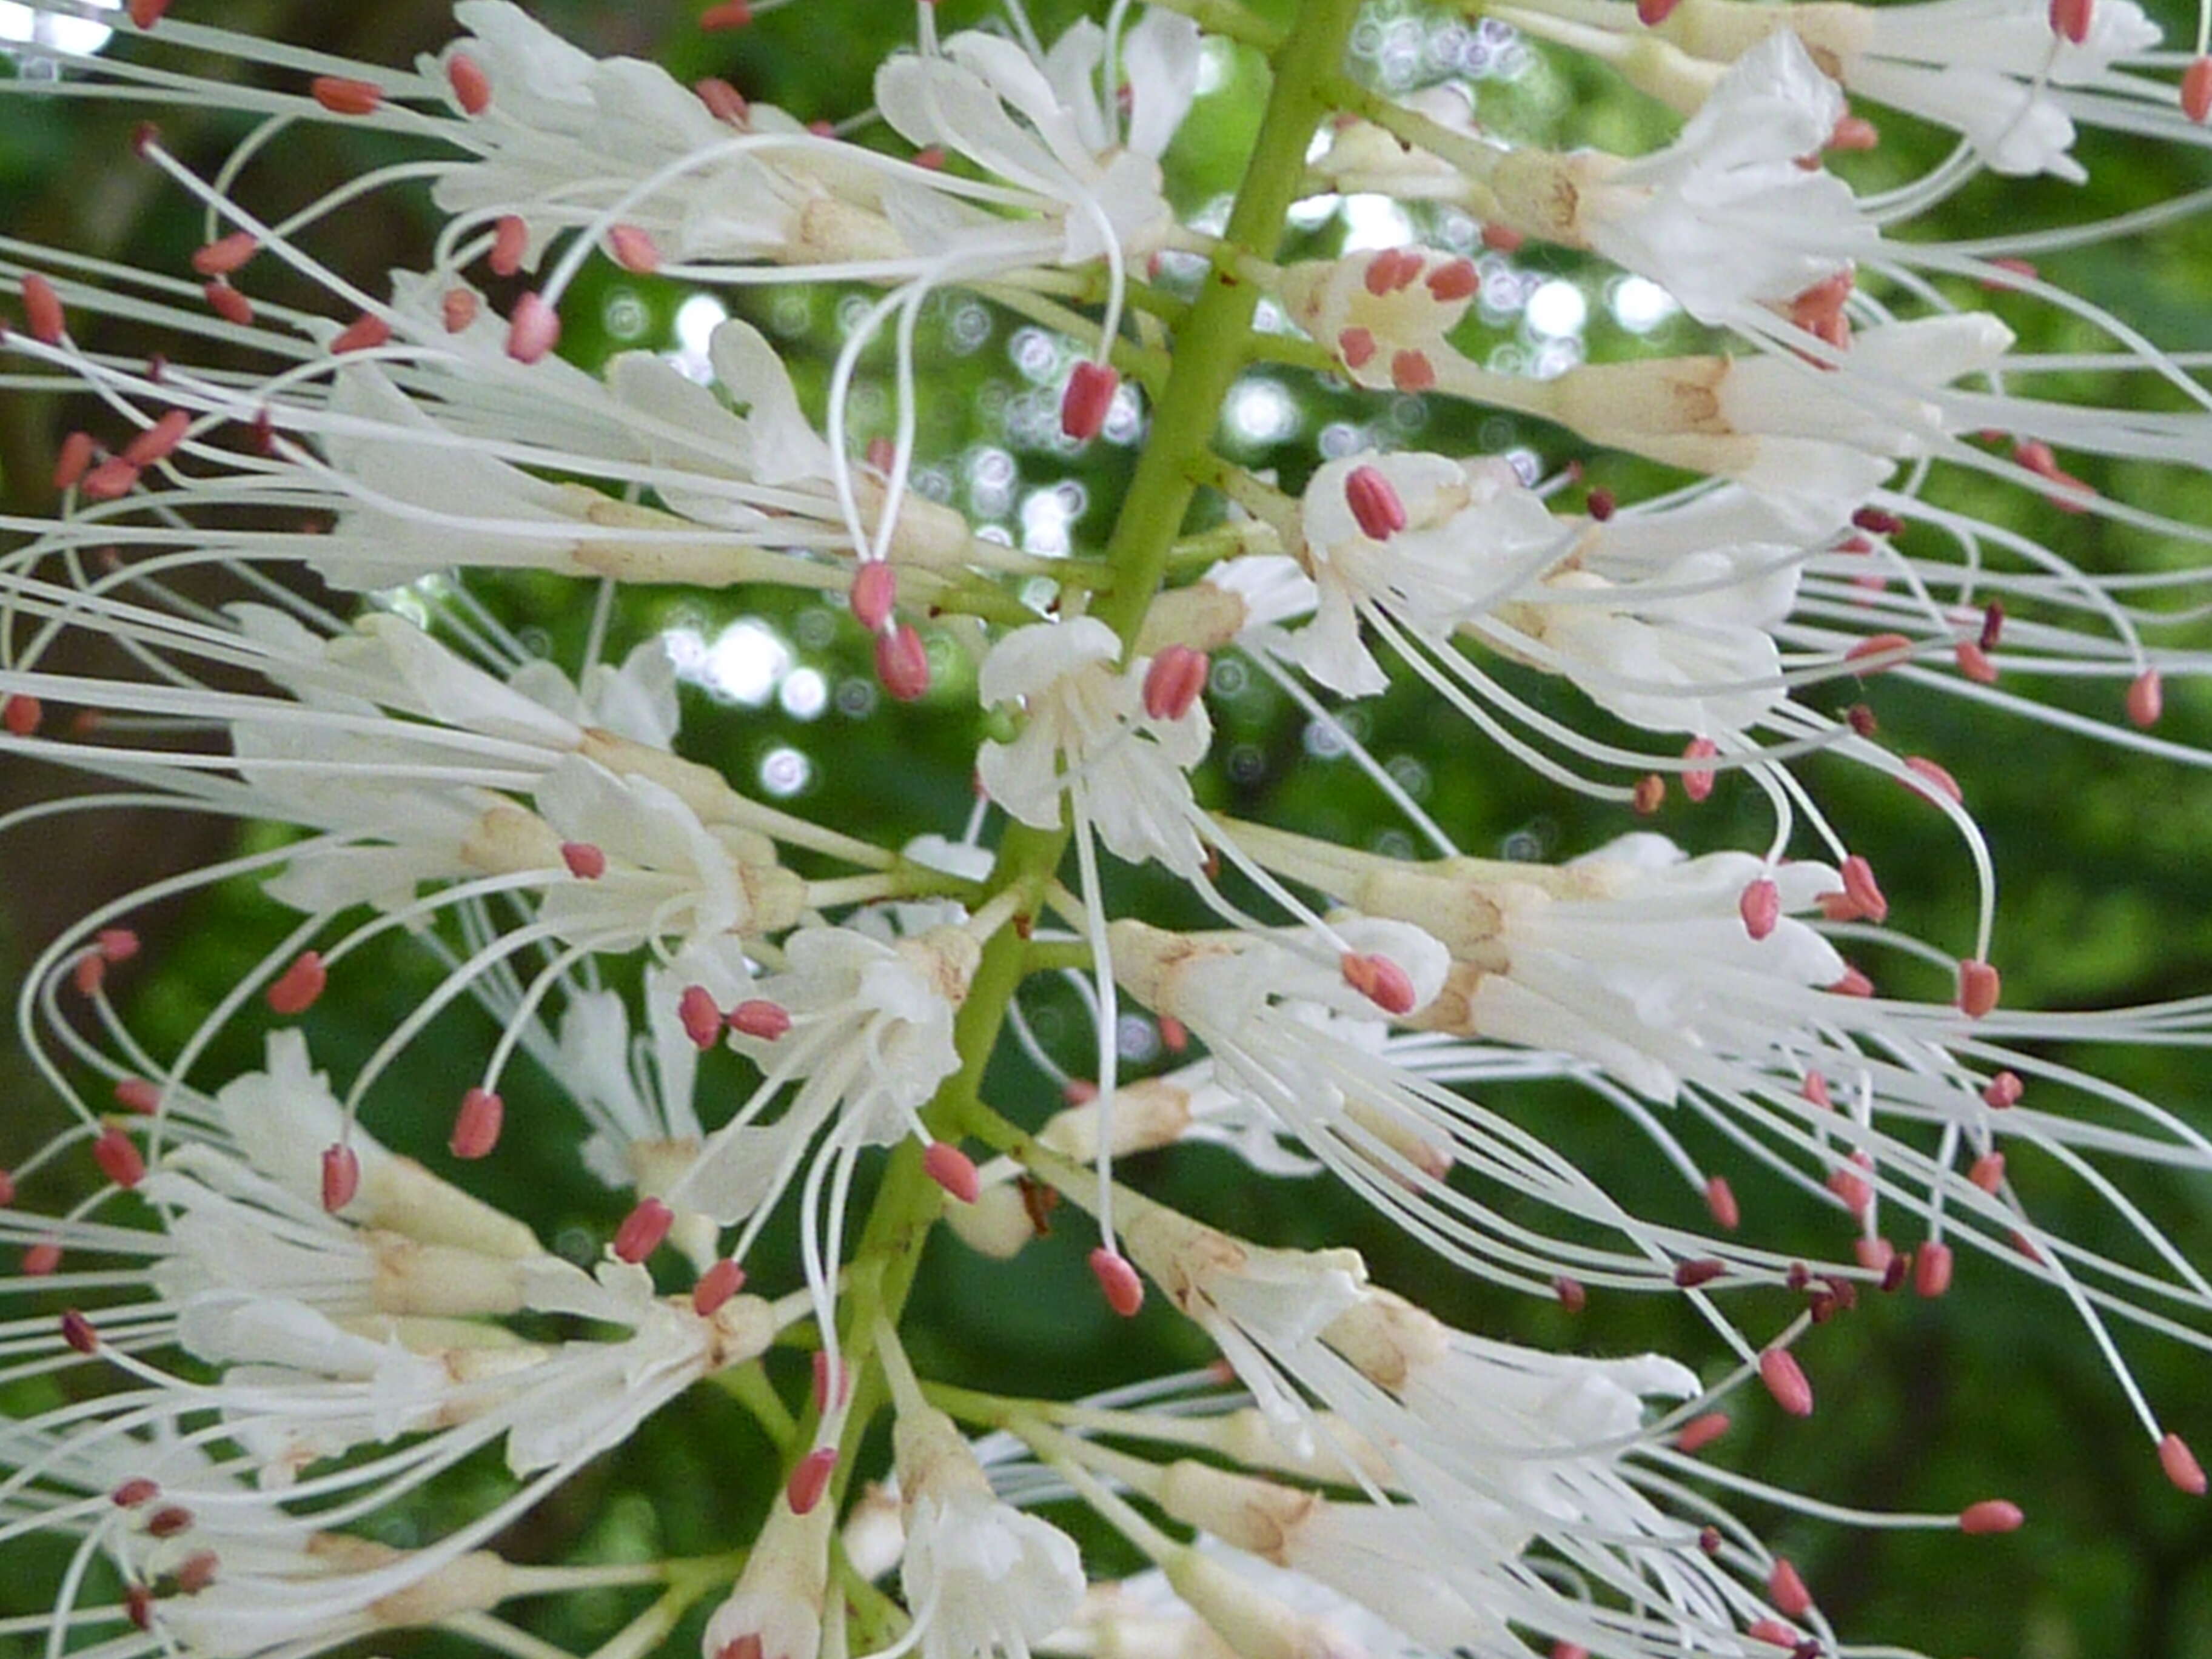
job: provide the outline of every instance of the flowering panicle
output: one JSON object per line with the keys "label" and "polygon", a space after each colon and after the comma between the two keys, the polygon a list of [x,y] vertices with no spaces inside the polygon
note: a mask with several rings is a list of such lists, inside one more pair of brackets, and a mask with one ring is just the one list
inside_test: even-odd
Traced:
{"label": "flowering panicle", "polygon": [[[698,1639],[704,1659],[1521,1659],[1850,1652],[1808,1583],[1723,1500],[1876,1529],[2009,1533],[2023,1509],[1967,1493],[1881,1513],[1784,1492],[1716,1445],[1741,1412],[1809,1418],[1845,1379],[1817,1328],[1911,1304],[1935,1318],[2002,1262],[2075,1317],[2180,1492],[2208,1483],[2136,1334],[2212,1350],[2212,1283],[2160,1206],[2212,1170],[2200,1115],[2096,1074],[2089,1049],[2204,1047],[2212,1000],[2053,1013],[1999,890],[1984,719],[2099,737],[2129,763],[2209,764],[2187,722],[2206,653],[2199,491],[2212,426],[2199,359],[2074,285],[2087,253],[2157,246],[2196,198],[2068,225],[1954,236],[1976,173],[2092,183],[2088,127],[2202,144],[2212,58],[2166,53],[2131,0],[1771,5],[1702,0],[1498,0],[1464,36],[1493,64],[1583,56],[1659,100],[1652,122],[1517,118],[1508,88],[1363,76],[1357,0],[1300,0],[1287,22],[1215,0],[1110,5],[1043,40],[1020,0],[955,31],[926,3],[884,28],[842,122],[751,97],[800,11],[767,23],[736,84],[588,52],[506,0],[457,0],[447,43],[394,69],[217,27],[193,0],[38,0],[9,96],[184,106],[195,122],[136,135],[141,175],[199,218],[160,269],[0,237],[0,386],[61,410],[50,478],[0,519],[0,756],[95,781],[0,816],[19,848],[91,809],[212,818],[244,836],[228,854],[86,906],[32,961],[15,1004],[25,1055],[66,1115],[0,1174],[0,1545],[45,1535],[66,1559],[47,1611],[0,1627],[116,1659],[289,1659],[415,1629],[529,1659],[610,1615],[605,1597],[542,1629],[526,1597],[648,1587],[595,1659]],[[1219,1363],[1086,1396],[1075,1361],[1028,1352],[1030,1398],[978,1356],[1119,1316],[1127,1376],[1154,1370],[1148,1297],[1188,1318]],[[1510,323],[1530,288],[1592,281],[1672,324],[1647,348]],[[1528,783],[1578,798],[1553,856],[1474,857]],[[1417,1301],[1339,1241],[1354,1202],[1432,1260]],[[1373,787],[1274,787],[1282,708]],[[329,140],[372,168],[270,213],[264,176]],[[357,226],[389,206],[422,232],[409,264],[362,270]],[[964,362],[1006,317],[1025,391],[1002,401]],[[1632,1291],[1682,1315],[1663,1355],[1611,1322]],[[600,351],[581,302],[611,283],[647,320]],[[1959,135],[1948,159],[1881,134],[1875,105]],[[1039,1291],[1074,1242],[1102,1307]],[[1344,410],[1302,454],[1299,376]],[[702,1473],[673,1504],[649,1458],[682,1448]],[[708,44],[775,4],[706,7]],[[979,1258],[945,1279],[937,1223]],[[682,351],[645,337],[675,300]],[[1902,785],[1895,823],[1858,785]]]}

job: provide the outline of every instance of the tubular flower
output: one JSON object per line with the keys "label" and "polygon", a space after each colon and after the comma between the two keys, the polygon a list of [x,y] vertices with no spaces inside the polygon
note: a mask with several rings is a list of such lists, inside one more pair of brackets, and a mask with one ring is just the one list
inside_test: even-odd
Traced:
{"label": "tubular flower", "polygon": [[1083,617],[1065,624],[1039,624],[1015,631],[1000,642],[983,666],[978,690],[986,704],[1020,705],[1028,717],[1024,731],[1011,743],[987,742],[977,755],[977,775],[990,798],[1021,822],[1042,828],[1057,828],[1062,792],[1109,849],[1134,863],[1154,858],[1182,872],[1195,870],[1204,855],[1190,822],[1196,811],[1185,773],[1207,752],[1212,730],[1202,702],[1189,696],[1180,709],[1146,708],[1149,660],[1115,672],[1120,642],[1102,623]]}

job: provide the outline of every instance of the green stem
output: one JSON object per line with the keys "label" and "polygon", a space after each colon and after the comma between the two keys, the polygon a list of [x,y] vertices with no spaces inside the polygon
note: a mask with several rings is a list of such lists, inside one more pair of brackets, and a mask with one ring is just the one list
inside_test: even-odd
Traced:
{"label": "green stem", "polygon": [[799,1425],[767,1378],[762,1365],[755,1363],[715,1373],[712,1380],[751,1413],[762,1429],[787,1457],[804,1449],[798,1444]]}
{"label": "green stem", "polygon": [[1303,177],[1304,153],[1316,128],[1332,111],[1328,90],[1341,79],[1339,68],[1358,0],[1307,0],[1277,56],[1275,82],[1215,264],[1178,339],[1176,362],[1106,553],[1118,572],[1127,575],[1092,612],[1114,628],[1127,647],[1133,642],[1164,575],[1166,562],[1198,487],[1188,475],[1191,462],[1208,452],[1226,396],[1244,366],[1260,289],[1237,269],[1239,253],[1263,258],[1276,251]]}
{"label": "green stem", "polygon": [[[1258,257],[1278,247],[1303,174],[1304,156],[1314,131],[1331,110],[1325,89],[1335,79],[1359,0],[1304,0],[1296,26],[1279,40],[1275,82],[1217,264],[1182,330],[1149,434],[1105,552],[1115,580],[1093,611],[1114,629],[1128,651],[1158,592],[1196,489],[1191,469],[1207,454],[1221,406],[1245,362],[1260,287],[1238,273],[1239,257]],[[910,1138],[892,1152],[848,1273],[845,1356],[856,1388],[842,1438],[834,1487],[840,1497],[850,1479],[861,1437],[886,1395],[882,1370],[872,1359],[878,1320],[896,1328],[944,1195],[924,1170],[922,1146]],[[1024,927],[1002,926],[988,939],[953,1030],[960,1067],[942,1083],[922,1120],[932,1135],[955,1134],[981,1107],[977,1091],[1030,959]],[[1035,916],[1070,840],[1066,827],[1040,830],[1014,823],[1002,839],[988,891],[1015,896],[1017,916]],[[1186,0],[1186,9],[1203,9],[1207,27],[1232,34],[1253,21],[1235,0]],[[793,1449],[810,1443],[817,1425],[811,1412]]]}
{"label": "green stem", "polygon": [[1065,969],[1085,969],[1092,965],[1091,951],[1087,941],[1078,939],[1033,940],[1030,942],[1025,954],[1024,971],[1030,973],[1048,972]]}
{"label": "green stem", "polygon": [[1253,46],[1272,57],[1282,47],[1285,32],[1236,0],[1158,0],[1165,8],[1194,19],[1206,32]]}
{"label": "green stem", "polygon": [[[1098,321],[1045,297],[1004,284],[978,284],[976,291],[1007,308],[1094,349],[1099,340],[1100,326]],[[1169,354],[1119,339],[1110,343],[1109,360],[1117,369],[1156,395],[1164,386],[1172,364]]]}

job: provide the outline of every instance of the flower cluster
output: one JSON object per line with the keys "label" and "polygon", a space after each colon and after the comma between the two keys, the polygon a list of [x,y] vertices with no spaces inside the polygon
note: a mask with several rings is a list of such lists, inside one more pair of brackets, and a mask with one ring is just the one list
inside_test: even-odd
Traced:
{"label": "flower cluster", "polygon": [[[7,1276],[0,1540],[60,1549],[45,1610],[0,1622],[60,1653],[276,1659],[429,1627],[522,1659],[562,1652],[514,1601],[586,1591],[638,1598],[593,1659],[697,1643],[705,1659],[1352,1655],[1630,1659],[1846,1652],[1801,1572],[1722,1503],[1737,1494],[1869,1527],[2005,1534],[2023,1510],[1977,1489],[1942,1514],[1864,1514],[1702,1455],[1740,1411],[1811,1417],[1830,1382],[1815,1329],[1875,1296],[2016,1274],[2085,1329],[2175,1488],[2208,1484],[2122,1338],[2212,1350],[2212,1283],[2127,1179],[2151,1165],[2202,1195],[2212,1143],[2190,1116],[2100,1076],[2083,1046],[2202,1044],[2212,1002],[2043,1014],[2004,996],[1992,854],[1950,763],[1893,748],[1856,686],[1885,674],[2016,743],[2043,722],[2144,766],[2209,762],[2161,724],[2165,682],[2201,674],[2205,544],[2185,483],[2212,459],[2201,366],[2026,261],[2166,230],[2196,197],[2106,222],[1945,240],[1942,204],[1982,175],[2087,180],[2095,128],[2203,147],[2212,58],[2172,56],[2132,1],[1471,0],[1495,42],[1611,69],[1671,114],[1643,155],[1523,142],[1447,86],[1382,91],[1354,72],[1355,0],[1125,2],[1044,42],[1023,8],[950,32],[924,0],[842,125],[568,43],[509,0],[457,0],[449,45],[404,68],[357,64],[216,26],[217,7],[36,0],[15,100],[76,96],[210,112],[228,149],[140,129],[134,161],[205,221],[174,270],[0,239],[0,386],[69,410],[44,504],[0,520],[0,755],[100,781],[0,821],[21,836],[82,805],[234,820],[235,852],[84,914],[32,963],[16,1024],[66,1122],[0,1175]],[[746,785],[687,705],[685,629],[709,602],[810,610],[905,723],[850,813]],[[945,1364],[927,1317],[937,1225],[1032,1301],[1071,1241],[1112,1315],[1186,1320],[1221,1363],[1082,1397],[1028,1398]],[[1111,494],[1097,534],[1019,547],[946,488],[944,393],[921,332],[947,301],[1023,320],[1050,363],[1047,442]],[[683,1421],[729,1531],[696,1552],[542,1561],[550,1495],[622,1480],[662,1417]],[[1360,738],[1374,708],[1413,704],[1442,764],[1551,786],[1598,830],[1560,860],[1493,859]],[[1540,267],[1632,279],[1681,315],[1669,347],[1537,363],[1488,346],[1492,289]],[[1361,772],[1372,805],[1303,816],[1247,787],[1221,698],[1257,676]],[[1891,921],[1854,773],[1903,785],[1972,898],[1923,937]],[[1257,368],[1397,416],[1249,467],[1218,418]],[[1128,1161],[1202,1144],[1252,1188],[1319,1179],[1340,1197],[1299,1237],[1246,1237],[1272,1204],[1176,1208]],[[1686,1310],[1679,1352],[1595,1356],[1503,1340],[1516,1297],[1580,1313],[1642,1294]],[[583,299],[612,275],[705,300],[718,320],[683,353],[577,350]],[[1181,213],[1201,92],[1220,71],[1262,100],[1229,206]],[[224,895],[237,921],[216,978],[133,994],[164,902]],[[283,217],[256,206],[264,163],[311,127],[386,159]],[[422,216],[416,268],[353,270],[338,222],[368,203]],[[1875,106],[1958,135],[1949,159],[1874,189]],[[1649,1146],[1691,1199],[1580,1157],[1564,1100]],[[1350,1216],[1433,1264],[1391,1290],[1328,1230]],[[1315,230],[1358,200],[1407,227],[1389,246]],[[973,807],[917,833],[910,811],[973,784]],[[823,289],[842,296],[826,346],[802,321]]]}

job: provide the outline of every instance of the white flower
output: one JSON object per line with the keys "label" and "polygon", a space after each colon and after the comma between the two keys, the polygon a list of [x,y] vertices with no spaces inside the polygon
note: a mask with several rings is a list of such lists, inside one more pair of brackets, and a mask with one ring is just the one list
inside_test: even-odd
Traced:
{"label": "white flower", "polygon": [[1735,480],[1812,537],[1826,533],[1868,498],[1902,459],[1945,448],[1948,437],[2033,408],[2008,400],[1971,400],[1943,391],[1954,380],[1998,367],[2014,338],[1993,316],[1972,313],[1933,316],[1860,329],[1832,372],[1772,352],[1750,356],[1662,359],[1580,367],[1543,384],[1542,409],[1586,437],[1673,465]]}
{"label": "white flower", "polygon": [[[1718,853],[1690,859],[1662,836],[1635,832],[1565,866],[1552,889],[1503,877],[1483,890],[1498,918],[1490,937],[1465,957],[1431,1015],[1437,1026],[1594,1060],[1634,1090],[1668,1101],[1707,1056],[1758,1054],[1819,1018],[1822,990],[1844,980],[1847,964],[1818,933],[1792,917],[1844,885],[1834,868],[1808,861],[1771,866],[1750,854]],[[1741,916],[1745,890],[1763,878],[1774,884],[1779,917],[1764,937],[1754,937]]]}
{"label": "white flower", "polygon": [[1239,1241],[1158,1205],[1133,1203],[1121,1236],[1132,1258],[1184,1313],[1200,1324],[1300,1457],[1314,1455],[1310,1412],[1282,1358],[1310,1344],[1328,1325],[1358,1302],[1366,1285],[1366,1268],[1358,1253],[1346,1249],[1317,1252],[1273,1249]]}
{"label": "white flower", "polygon": [[462,1448],[504,1438],[507,1466],[516,1475],[570,1468],[628,1438],[645,1419],[701,1377],[756,1356],[775,1334],[775,1316],[755,1297],[735,1297],[702,1317],[688,1301],[659,1302],[644,1268],[603,1261],[595,1281],[557,1258],[543,1258],[525,1268],[521,1303],[541,1312],[573,1314],[628,1329],[622,1340],[533,1346],[487,1323],[462,1334],[450,1322],[402,1317],[374,1323],[380,1337],[343,1328],[307,1305],[264,1291],[208,1291],[193,1297],[179,1316],[179,1346],[222,1372],[221,1382],[204,1392],[178,1379],[165,1387],[165,1412],[220,1409],[230,1435],[251,1451],[264,1484],[287,1485],[311,1465],[359,1445],[431,1435],[393,1462],[395,1480],[409,1483],[408,1467],[459,1455],[436,1437],[453,1435]]}
{"label": "white flower", "polygon": [[932,1409],[902,1407],[894,1425],[894,1443],[905,1532],[901,1580],[908,1607],[921,1627],[920,1650],[926,1659],[1027,1659],[1032,1649],[1064,1626],[1081,1601],[1085,1581],[1078,1549],[1064,1532],[998,1500],[975,1458],[949,1419]]}
{"label": "white flower", "polygon": [[1197,811],[1186,774],[1207,751],[1212,730],[1201,698],[1194,697],[1180,713],[1155,716],[1146,710],[1146,659],[1117,671],[1121,641],[1103,623],[1087,617],[1019,628],[1001,637],[981,668],[978,694],[986,704],[1018,704],[1026,712],[1025,729],[1011,743],[986,742],[977,753],[977,772],[990,798],[1022,822],[1042,829],[1060,826],[1061,793],[1070,794],[1081,821],[1091,824],[1109,848],[1133,863],[1155,858],[1180,873],[1195,872],[1206,855],[1191,823]]}
{"label": "white flower", "polygon": [[[2052,30],[2048,8],[2032,0],[1923,0],[1922,3],[1865,8],[1856,29],[1864,38],[1842,54],[1841,76],[1856,92],[1961,132],[1992,171],[2012,176],[2046,172],[2075,183],[2085,182],[2088,173],[2070,155],[2076,118],[2128,129],[2142,125],[2126,118],[2126,93],[2143,98],[2147,87],[2112,73],[2114,60],[2148,52],[2162,33],[2133,0],[2102,0],[2088,9],[2088,36],[2078,44]],[[2146,97],[2140,114],[2148,116],[2160,106]]]}
{"label": "white flower", "polygon": [[[1098,258],[1112,243],[1124,260],[1140,260],[1158,247],[1175,221],[1162,193],[1159,158],[1195,94],[1199,34],[1195,23],[1166,12],[1152,12],[1127,33],[1121,45],[1121,66],[1134,91],[1127,132],[1097,85],[1106,44],[1103,31],[1086,20],[1068,30],[1042,64],[1014,42],[978,32],[963,32],[944,41],[942,52],[893,58],[876,75],[877,102],[887,122],[916,146],[941,145],[1036,197],[1059,218],[1058,243],[1047,255],[1058,263],[1079,264]],[[988,237],[987,225],[962,228],[969,241]]]}
{"label": "white flower", "polygon": [[1799,161],[1822,150],[1845,108],[1842,93],[1814,65],[1796,35],[1779,30],[1736,60],[1671,145],[1652,155],[1604,169],[1577,204],[1578,222],[1589,247],[1668,289],[1693,317],[1712,325],[1730,322],[1750,301],[1784,302],[1878,249],[1878,228],[1861,216],[1849,186],[1825,169],[1802,167]]}
{"label": "white flower", "polygon": [[1552,575],[1499,608],[1494,620],[1474,623],[1468,631],[1565,675],[1610,714],[1647,730],[1733,734],[1753,726],[1787,694],[1772,630],[1788,617],[1795,598],[1799,557],[1789,550],[1770,545],[1709,547],[1652,572],[1644,582],[1615,583],[1584,565]]}
{"label": "white flower", "polygon": [[[849,1167],[862,1147],[893,1145],[909,1135],[928,1141],[919,1115],[942,1081],[960,1066],[952,1026],[981,956],[971,933],[951,926],[888,944],[851,928],[809,926],[784,941],[785,968],[759,982],[757,1007],[774,1012],[773,1036],[733,1034],[731,1044],[756,1060],[763,1080],[665,1190],[672,1208],[700,1212],[721,1226],[745,1224],[732,1257],[741,1261],[820,1139],[802,1187],[799,1226],[811,1242],[807,1279],[822,1318],[829,1319],[844,1234],[844,1184],[825,1182],[828,1170]],[[772,1122],[763,1119],[787,1087],[791,1098]]]}
{"label": "white flower", "polygon": [[1301,501],[1304,562],[1319,593],[1315,621],[1295,636],[1296,659],[1316,680],[1347,696],[1368,695],[1384,689],[1388,678],[1360,639],[1361,619],[1371,610],[1429,639],[1437,639],[1473,619],[1546,569],[1566,551],[1570,537],[1503,465],[1413,453],[1393,455],[1364,454],[1328,463],[1314,475]]}
{"label": "white flower", "polygon": [[702,1642],[702,1659],[812,1659],[821,1650],[830,1548],[836,1505],[819,1502],[801,1516],[780,1500],[775,1506],[748,1553],[741,1577],[707,1622]]}
{"label": "white flower", "polygon": [[338,1214],[358,1225],[389,1231],[428,1243],[513,1259],[538,1256],[543,1249],[527,1225],[431,1173],[414,1159],[392,1153],[357,1124],[348,1133],[343,1109],[323,1073],[313,1070],[305,1036],[297,1029],[279,1029],[267,1035],[265,1069],[236,1076],[202,1105],[190,1091],[173,1090],[168,1097],[173,1109],[215,1145],[246,1161],[302,1205],[321,1206],[325,1151],[341,1141],[354,1152],[361,1175],[356,1195]]}
{"label": "white flower", "polygon": [[622,776],[579,755],[554,766],[535,793],[545,825],[562,845],[592,847],[605,857],[604,871],[590,878],[549,884],[540,903],[542,919],[563,939],[596,951],[630,951],[652,938],[706,939],[726,933],[767,934],[793,924],[803,909],[803,886],[791,872],[761,859],[761,839],[750,832],[706,823],[678,793],[645,775]]}
{"label": "white flower", "polygon": [[724,118],[658,65],[631,58],[592,59],[502,0],[461,0],[454,17],[471,33],[421,67],[442,82],[458,56],[471,59],[489,83],[493,118],[469,124],[477,157],[441,171],[433,191],[438,207],[470,222],[518,215],[531,230],[521,262],[534,267],[549,237],[563,229],[605,227],[602,216],[623,201],[621,222],[647,234],[665,257],[687,261],[774,259],[796,262],[897,256],[908,252],[881,213],[884,171],[769,105],[750,104]]}

